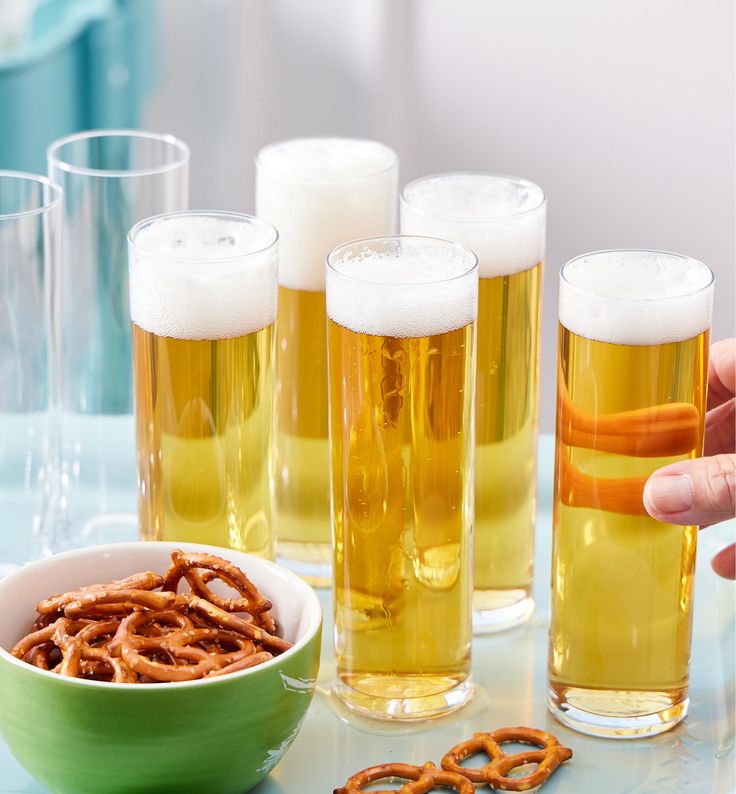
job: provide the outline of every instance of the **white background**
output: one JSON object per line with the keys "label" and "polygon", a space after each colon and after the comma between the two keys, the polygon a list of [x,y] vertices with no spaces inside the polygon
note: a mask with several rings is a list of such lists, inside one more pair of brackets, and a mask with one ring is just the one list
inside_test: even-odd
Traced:
{"label": "white background", "polygon": [[565,260],[585,251],[615,247],[659,248],[689,254],[706,262],[717,274],[714,338],[734,334],[735,188],[735,87],[734,0],[214,0],[157,0],[161,40],[156,91],[146,103],[143,126],[180,135],[192,146],[192,207],[253,211],[254,152],[270,140],[302,135],[333,134],[378,138],[395,148],[401,157],[401,183],[430,172],[468,169],[513,174],[538,182],[548,195],[548,253],[544,287],[541,420],[543,432],[553,429],[557,274]]}

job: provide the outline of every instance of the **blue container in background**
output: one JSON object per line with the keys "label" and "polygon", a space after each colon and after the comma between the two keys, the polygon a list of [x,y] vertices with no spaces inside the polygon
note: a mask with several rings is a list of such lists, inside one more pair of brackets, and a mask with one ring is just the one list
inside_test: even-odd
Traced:
{"label": "blue container in background", "polygon": [[[50,141],[70,133],[91,128],[134,128],[138,126],[141,103],[153,82],[154,62],[154,4],[148,0],[44,0],[36,5],[35,0],[4,0],[14,4],[29,2],[30,21],[26,31],[19,30],[17,37],[0,37],[0,168],[42,173],[46,171],[45,151]],[[5,11],[0,1],[0,28]]]}

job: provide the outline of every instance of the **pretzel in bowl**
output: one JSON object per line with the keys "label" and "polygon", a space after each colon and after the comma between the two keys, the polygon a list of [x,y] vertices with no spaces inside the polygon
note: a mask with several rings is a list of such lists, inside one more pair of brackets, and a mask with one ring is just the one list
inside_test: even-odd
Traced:
{"label": "pretzel in bowl", "polygon": [[449,788],[460,794],[474,794],[475,786],[463,775],[439,769],[432,763],[426,763],[421,767],[400,763],[392,763],[374,766],[361,771],[352,776],[343,787],[334,790],[333,794],[361,794],[366,785],[383,780],[391,781],[410,780],[398,789],[386,790],[371,790],[371,794],[427,794],[438,787]]}
{"label": "pretzel in bowl", "polygon": [[[476,733],[472,738],[453,747],[443,758],[441,764],[443,769],[461,774],[474,783],[486,783],[494,788],[509,791],[526,791],[537,787],[546,782],[558,766],[572,757],[572,750],[560,745],[557,739],[549,733],[533,728],[514,727],[500,729],[485,733]],[[465,758],[480,752],[486,753],[491,762],[479,768],[462,767],[459,762]],[[535,745],[542,749],[528,750],[515,754],[506,754],[500,745],[506,742],[516,742]],[[508,777],[509,772],[518,767],[534,763],[538,767],[530,774],[519,777]]]}
{"label": "pretzel in bowl", "polygon": [[[257,665],[289,649],[292,644],[277,635],[275,623],[269,612],[271,605],[237,566],[213,554],[189,554],[176,550],[172,554],[172,564],[164,576],[148,571],[108,583],[85,586],[41,601],[37,606],[38,615],[29,633],[14,646],[10,653],[32,665],[65,676],[123,683],[151,683],[185,681],[224,675]],[[207,584],[217,578],[239,594],[237,598],[226,598],[215,594]],[[191,592],[177,593],[182,577],[190,584]]]}

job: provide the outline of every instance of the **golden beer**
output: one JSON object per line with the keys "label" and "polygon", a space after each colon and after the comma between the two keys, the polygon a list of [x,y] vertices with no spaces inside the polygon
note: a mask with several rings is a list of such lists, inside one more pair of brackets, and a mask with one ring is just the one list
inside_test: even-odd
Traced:
{"label": "golden beer", "polygon": [[[334,544],[336,692],[350,707],[390,718],[418,718],[461,706],[470,695],[473,408],[476,272],[469,252],[455,263],[439,262],[466,282],[457,296],[443,284],[419,284],[414,288],[384,284],[335,284],[339,277],[328,278],[332,506]],[[394,266],[410,284],[425,273],[425,263],[402,262],[403,251]],[[346,272],[376,280],[387,275],[367,259]],[[433,321],[432,304],[423,313],[424,293],[429,289],[440,304],[446,298],[445,316]],[[389,238],[372,244],[377,262],[388,247],[408,238]],[[395,289],[403,293],[396,303],[381,304],[381,296]],[[433,257],[449,243],[422,242]],[[366,315],[355,317],[355,299],[362,294]],[[400,311],[402,302],[414,302],[405,313]],[[428,331],[408,337],[399,331]]]}
{"label": "golden beer", "polygon": [[277,327],[276,424],[275,462],[278,559],[317,587],[330,584],[331,539],[330,531],[326,316],[325,311],[325,257],[334,246],[346,240],[394,232],[397,171],[396,153],[378,142],[335,138],[302,138],[271,144],[263,148],[257,156],[256,214],[278,227],[280,237],[279,316]]}
{"label": "golden beer", "polygon": [[[701,455],[705,417],[711,277],[705,265],[672,255],[626,252],[594,255],[568,264],[600,269],[600,288],[612,292],[609,310],[613,316],[609,329],[597,334],[601,300],[586,317],[585,293],[574,293],[562,277],[561,318],[586,336],[560,324],[550,650],[550,703],[554,714],[571,726],[588,733],[622,736],[647,735],[669,729],[686,715],[697,528],[664,524],[649,517],[641,502],[646,478],[661,466]],[[632,271],[638,266],[642,272],[659,268],[668,280],[695,291],[690,305],[677,305],[676,296],[658,299],[659,280],[655,272],[650,281]],[[617,303],[642,293],[650,304],[623,311]],[[606,281],[608,268],[623,285],[616,293]]]}
{"label": "golden beer", "polygon": [[136,424],[139,479],[146,489],[139,492],[139,520],[143,539],[196,542],[232,548],[267,557],[272,557],[272,474],[271,470],[273,363],[273,326],[235,339],[196,340],[161,337],[133,325],[136,396]]}
{"label": "golden beer", "polygon": [[327,336],[324,292],[291,289],[283,286],[279,288],[279,321],[277,325],[277,352],[276,419],[278,429],[276,455],[276,499],[279,521],[279,551],[283,557],[318,566],[331,556],[329,521],[329,456],[327,402]]}
{"label": "golden beer", "polygon": [[532,588],[535,511],[540,296],[545,227],[545,201],[542,189],[524,180],[493,175],[460,173],[430,176],[411,183],[402,191],[401,232],[437,236],[465,244],[479,256],[478,354],[477,369],[473,624],[477,633],[497,631],[524,622],[533,612]]}
{"label": "golden beer", "polygon": [[533,567],[533,534],[536,503],[535,486],[537,429],[539,307],[542,269],[540,265],[508,276],[479,279],[478,356],[476,407],[475,537],[474,548],[474,608],[482,612],[510,608],[531,599]]}
{"label": "golden beer", "polygon": [[233,548],[267,557],[273,556],[273,423],[274,349],[276,306],[276,231],[269,225],[250,217],[227,214],[178,213],[142,222],[131,231],[130,280],[133,333],[140,528],[143,539],[197,542]]}

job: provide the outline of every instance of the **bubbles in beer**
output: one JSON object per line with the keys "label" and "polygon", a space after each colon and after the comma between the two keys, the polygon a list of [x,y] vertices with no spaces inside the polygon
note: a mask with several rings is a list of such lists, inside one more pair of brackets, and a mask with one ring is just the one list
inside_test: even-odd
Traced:
{"label": "bubbles in beer", "polygon": [[186,339],[222,339],[243,336],[271,325],[276,317],[277,234],[272,227],[260,221],[243,217],[183,213],[152,220],[133,230],[131,243],[130,292],[131,319],[136,325],[159,336]]}
{"label": "bubbles in beer", "polygon": [[545,223],[545,205],[543,191],[536,185],[525,180],[488,174],[448,173],[420,179],[407,185],[402,194],[401,231],[405,234],[437,236],[465,244],[479,256],[479,277],[488,278],[520,272],[535,266],[544,259]]}
{"label": "bubbles in beer", "polygon": [[301,138],[272,144],[262,149],[257,157],[256,214],[280,229],[279,284],[296,290],[322,291],[325,284],[325,257],[332,248],[344,241],[395,233],[398,161],[395,151],[376,141],[340,138]]}
{"label": "bubbles in beer", "polygon": [[327,275],[327,314],[334,322],[359,333],[407,338],[437,335],[463,327],[474,321],[477,315],[477,278],[468,276],[474,263],[471,253],[463,254],[461,249],[435,247],[430,245],[405,243],[396,251],[377,251],[366,248],[352,256],[346,252],[330,264]]}
{"label": "bubbles in beer", "polygon": [[681,341],[695,337],[710,326],[713,292],[711,271],[699,261],[682,256],[654,251],[605,251],[584,255],[569,262],[562,270],[560,280],[559,315],[561,324],[577,335],[593,340],[617,344],[652,345]]}

